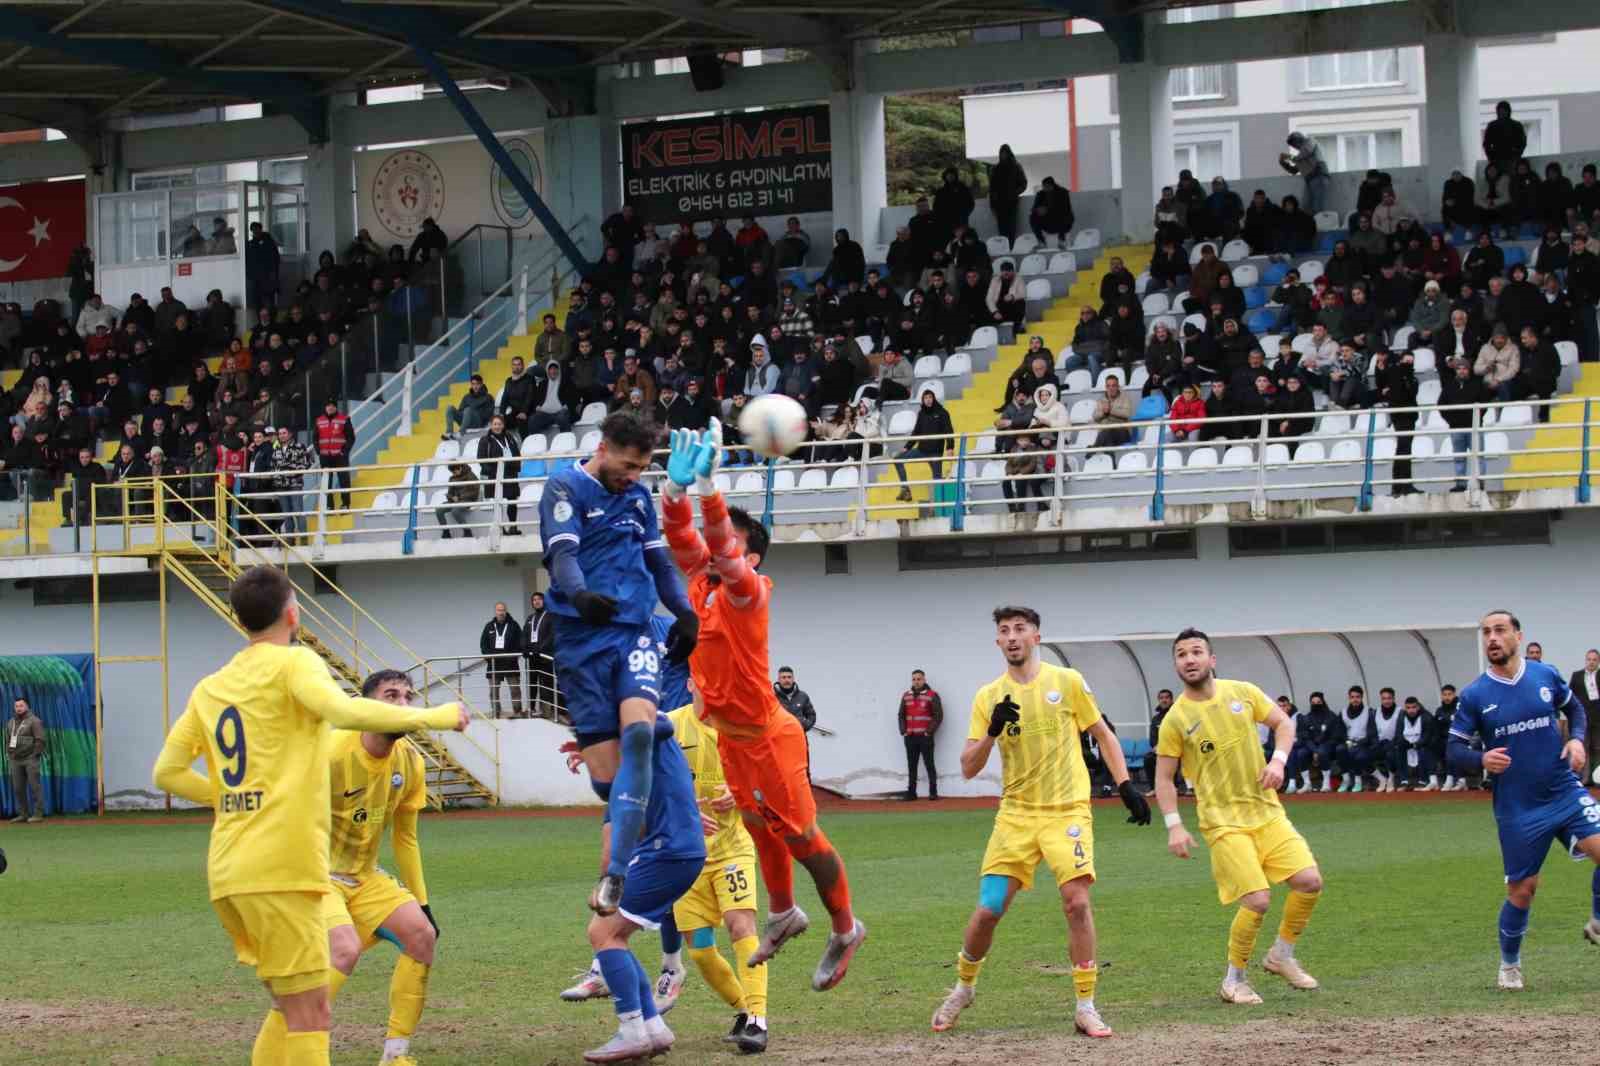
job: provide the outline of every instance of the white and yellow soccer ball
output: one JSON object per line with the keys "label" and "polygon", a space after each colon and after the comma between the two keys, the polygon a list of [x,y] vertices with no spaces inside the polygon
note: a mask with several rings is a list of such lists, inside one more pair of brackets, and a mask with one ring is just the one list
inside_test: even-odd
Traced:
{"label": "white and yellow soccer ball", "polygon": [[738,427],[746,446],[764,458],[775,459],[789,456],[805,441],[808,431],[808,422],[805,409],[793,399],[780,395],[764,395],[751,400],[740,414]]}

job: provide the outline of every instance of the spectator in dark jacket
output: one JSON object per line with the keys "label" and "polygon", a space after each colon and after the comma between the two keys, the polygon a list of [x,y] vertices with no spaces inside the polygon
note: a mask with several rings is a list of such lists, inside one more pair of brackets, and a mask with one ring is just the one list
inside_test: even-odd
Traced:
{"label": "spectator in dark jacket", "polygon": [[506,419],[497,412],[490,420],[489,430],[479,441],[477,452],[481,478],[491,484],[486,487],[485,496],[492,499],[496,495],[494,483],[498,477],[500,494],[505,501],[507,527],[503,531],[508,535],[519,535],[521,530],[517,527],[517,500],[520,495],[520,486],[517,477],[520,466],[520,436],[507,429]]}
{"label": "spectator in dark jacket", "polygon": [[774,693],[780,704],[801,723],[803,731],[810,732],[816,724],[816,713],[811,699],[807,693],[798,687],[793,669],[787,666],[781,666],[778,672],[778,679],[774,687]]}
{"label": "spectator in dark jacket", "polygon": [[964,226],[969,223],[975,203],[970,187],[962,181],[956,168],[950,167],[943,172],[941,185],[934,195],[931,210],[932,215],[939,225],[939,244],[947,244],[953,236],[958,225]]}
{"label": "spectator in dark jacket", "polygon": [[526,429],[531,408],[532,397],[536,384],[535,377],[527,372],[522,357],[513,357],[511,361],[511,374],[504,382],[496,404],[497,412],[504,417],[506,424],[521,432]]}
{"label": "spectator in dark jacket", "polygon": [[[950,416],[932,389],[928,388],[922,391],[912,436],[925,439],[912,440],[895,457],[895,467],[902,485],[897,499],[908,503],[913,497],[911,490],[906,484],[905,459],[929,460],[932,480],[942,480],[943,457],[954,431]],[[933,491],[937,494],[938,487],[934,486]]]}
{"label": "spectator in dark jacket", "polygon": [[1524,125],[1512,118],[1512,108],[1508,101],[1502,100],[1496,104],[1496,118],[1487,124],[1484,130],[1482,143],[1485,159],[1497,166],[1502,173],[1511,173],[1518,161],[1522,159],[1527,143]]}
{"label": "spectator in dark jacket", "polygon": [[836,289],[843,289],[851,280],[859,284],[864,280],[866,264],[865,254],[860,244],[852,239],[848,230],[840,227],[835,233],[835,246],[824,275],[829,285]]}
{"label": "spectator in dark jacket", "polygon": [[1479,219],[1475,204],[1476,190],[1473,180],[1463,175],[1460,170],[1453,170],[1449,179],[1444,183],[1441,200],[1441,219],[1447,227],[1469,228],[1476,225]]}
{"label": "spectator in dark jacket", "polygon": [[1034,235],[1042,245],[1046,243],[1046,234],[1055,234],[1058,238],[1058,245],[1064,246],[1069,232],[1073,227],[1075,219],[1068,190],[1056,184],[1054,177],[1046,176],[1042,181],[1030,213],[1030,227]]}
{"label": "spectator in dark jacket", "polygon": [[[1153,789],[1155,779],[1154,775],[1157,758],[1156,751],[1160,728],[1174,701],[1173,691],[1164,688],[1158,692],[1156,705],[1151,712],[1148,732],[1149,748],[1144,758],[1144,774]],[[1181,794],[1187,794],[1187,788],[1180,776],[1174,775]]]}
{"label": "spectator in dark jacket", "polygon": [[527,414],[526,429],[528,433],[564,432],[570,430],[579,413],[580,398],[577,390],[564,373],[561,363],[553,360],[546,364],[544,373],[534,381]]}
{"label": "spectator in dark jacket", "polygon": [[1321,691],[1311,693],[1308,711],[1297,717],[1296,753],[1293,757],[1300,769],[1300,792],[1312,791],[1311,775],[1314,768],[1322,771],[1321,792],[1332,792],[1332,767],[1338,753],[1343,750],[1346,732],[1342,719],[1328,707]]}
{"label": "spectator in dark jacket", "polygon": [[480,651],[485,659],[492,713],[496,719],[502,717],[499,687],[504,683],[510,692],[514,718],[524,717],[522,685],[518,661],[524,647],[523,629],[509,614],[506,603],[495,603],[494,615],[485,625],[480,636]]}
{"label": "spectator in dark jacket", "polygon": [[919,758],[926,769],[928,780],[928,799],[938,799],[937,778],[934,755],[935,735],[943,720],[942,702],[938,693],[927,685],[925,672],[918,669],[911,672],[911,686],[900,698],[897,714],[898,728],[903,738],[907,756],[908,784],[903,798],[909,801],[916,799],[916,793]]}

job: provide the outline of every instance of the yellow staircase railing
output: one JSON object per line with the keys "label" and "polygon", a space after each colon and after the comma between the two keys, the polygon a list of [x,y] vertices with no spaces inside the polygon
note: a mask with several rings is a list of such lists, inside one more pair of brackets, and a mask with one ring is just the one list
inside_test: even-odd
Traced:
{"label": "yellow staircase railing", "polygon": [[[233,629],[243,635],[228,603],[228,592],[237,576],[252,565],[270,565],[284,570],[295,590],[302,617],[298,641],[318,654],[343,687],[355,694],[366,674],[390,666],[419,664],[428,675],[428,663],[355,601],[292,542],[258,522],[243,501],[228,491],[221,478],[214,475],[203,478],[184,477],[135,479],[102,488],[92,499],[95,562],[106,557],[148,557],[151,567],[177,580]],[[418,681],[418,691],[428,693],[441,689],[494,729],[492,752],[468,733],[462,736],[493,768],[493,785],[470,772],[434,734],[422,730],[409,736],[424,758],[429,804],[437,809],[466,802],[497,804],[500,791],[499,724],[471,707],[460,685],[427,675]],[[229,517],[267,529],[268,535],[254,534],[250,545],[234,536]],[[295,579],[295,570],[308,571],[314,591]],[[364,632],[381,636],[389,653],[377,648]],[[98,642],[100,600],[94,596]],[[162,662],[167,654],[163,620]],[[120,526],[120,538],[108,535]],[[103,516],[102,509],[117,513]]]}

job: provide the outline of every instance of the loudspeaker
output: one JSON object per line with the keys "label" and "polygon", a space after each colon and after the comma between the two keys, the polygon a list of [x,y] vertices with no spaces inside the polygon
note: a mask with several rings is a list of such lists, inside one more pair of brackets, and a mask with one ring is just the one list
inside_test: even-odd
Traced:
{"label": "loudspeaker", "polygon": [[692,83],[696,91],[707,92],[721,89],[724,85],[723,62],[720,56],[714,53],[698,53],[687,56]]}

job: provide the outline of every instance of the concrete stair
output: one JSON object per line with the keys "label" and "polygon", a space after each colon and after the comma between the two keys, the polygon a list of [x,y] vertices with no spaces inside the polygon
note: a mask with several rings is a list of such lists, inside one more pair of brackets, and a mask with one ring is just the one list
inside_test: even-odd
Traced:
{"label": "concrete stair", "polygon": [[[1565,449],[1564,453],[1529,454],[1521,450],[1511,457],[1509,470],[1513,475],[1575,470],[1580,466],[1584,404],[1570,404],[1553,409],[1550,423],[1541,425],[1527,442],[1526,449],[1556,448]],[[1584,363],[1577,367],[1578,374],[1572,392],[1562,395],[1563,399],[1588,397],[1593,399],[1591,419],[1600,424],[1600,363]],[[1508,490],[1558,488],[1573,489],[1577,479],[1570,472],[1558,477],[1520,478],[1506,483]],[[1591,428],[1591,460],[1600,457],[1600,425]]]}
{"label": "concrete stair", "polygon": [[[1111,256],[1120,256],[1129,264],[1148,262],[1153,250],[1150,244],[1100,248],[1093,263],[1083,264],[1067,294],[1051,301],[1040,320],[1026,323],[1013,344],[1002,346],[992,364],[975,375],[972,383],[957,396],[944,401],[956,433],[982,433],[991,429],[1006,383],[1017,368],[1031,336],[1040,335],[1053,360],[1070,343],[1082,306],[1100,307],[1099,286],[1105,270],[1100,266]],[[909,520],[928,516],[933,500],[932,485],[912,486],[913,502],[896,505],[900,486],[892,471],[886,468],[868,494],[871,520]],[[912,462],[907,465],[908,479],[931,477],[927,462]],[[945,477],[953,476],[954,452],[946,460]],[[976,473],[969,466],[968,475]]]}

